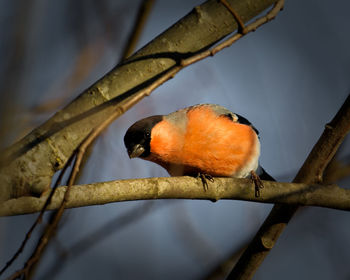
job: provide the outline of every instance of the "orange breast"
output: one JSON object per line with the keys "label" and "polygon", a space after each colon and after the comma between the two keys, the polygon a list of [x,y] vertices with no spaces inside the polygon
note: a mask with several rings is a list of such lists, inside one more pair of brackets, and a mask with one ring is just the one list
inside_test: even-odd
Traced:
{"label": "orange breast", "polygon": [[210,108],[202,107],[201,108],[190,110],[187,114],[188,120],[186,130],[182,131],[170,122],[163,121],[155,126],[152,131],[151,152],[154,156],[152,160],[164,166],[172,175],[171,169],[173,166],[182,167],[181,174],[194,174],[199,172],[216,176],[231,176],[238,172],[251,158],[256,151],[257,136],[252,128],[249,126],[236,123],[224,116],[218,117]]}

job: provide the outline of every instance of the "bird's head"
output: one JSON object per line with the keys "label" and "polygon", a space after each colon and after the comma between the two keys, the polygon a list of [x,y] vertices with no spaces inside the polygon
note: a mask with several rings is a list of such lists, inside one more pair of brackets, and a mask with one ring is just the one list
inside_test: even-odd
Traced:
{"label": "bird's head", "polygon": [[124,143],[127,149],[128,154],[130,158],[140,157],[141,158],[147,158],[150,154],[150,144],[152,136],[152,129],[155,125],[163,120],[163,116],[159,115],[148,117],[138,121],[131,126],[127,131],[124,137]]}

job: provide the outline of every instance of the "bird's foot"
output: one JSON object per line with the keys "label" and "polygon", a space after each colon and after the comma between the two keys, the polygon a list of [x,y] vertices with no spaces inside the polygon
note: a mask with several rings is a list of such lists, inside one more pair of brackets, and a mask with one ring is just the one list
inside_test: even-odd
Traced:
{"label": "bird's foot", "polygon": [[260,197],[260,190],[264,187],[262,182],[260,178],[255,172],[255,171],[252,170],[250,173],[252,182],[254,183],[255,189],[255,197]]}
{"label": "bird's foot", "polygon": [[202,182],[204,190],[205,191],[207,191],[209,187],[208,186],[208,182],[207,180],[211,181],[209,182],[214,182],[214,178],[210,175],[208,174],[204,174],[199,172],[197,175],[197,178],[200,178]]}

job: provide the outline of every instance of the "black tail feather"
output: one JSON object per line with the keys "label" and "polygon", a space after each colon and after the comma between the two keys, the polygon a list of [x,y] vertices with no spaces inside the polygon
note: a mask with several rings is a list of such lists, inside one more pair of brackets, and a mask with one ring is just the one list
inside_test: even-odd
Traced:
{"label": "black tail feather", "polygon": [[259,177],[261,180],[276,181],[271,175],[269,175],[260,165],[259,170],[259,174],[258,172]]}

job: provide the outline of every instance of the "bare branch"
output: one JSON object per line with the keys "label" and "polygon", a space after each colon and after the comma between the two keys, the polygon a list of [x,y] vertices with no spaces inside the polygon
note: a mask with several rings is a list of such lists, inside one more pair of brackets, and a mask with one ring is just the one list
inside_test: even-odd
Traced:
{"label": "bare branch", "polygon": [[56,190],[58,187],[61,181],[66,169],[67,169],[71,162],[71,160],[69,160],[64,167],[58,177],[51,191],[47,196],[44,203],[42,205],[40,209],[40,213],[31,227],[26,234],[26,235],[20,246],[13,256],[12,257],[0,271],[0,275],[2,275],[12,264],[23,251],[23,250],[30,238],[35,228],[42,222],[43,216],[48,206],[51,202]]}
{"label": "bare branch", "polygon": [[[264,259],[273,247],[282,232],[298,208],[296,205],[289,206],[277,204],[273,208],[263,224],[227,279],[251,279],[258,268]],[[347,134],[350,130],[350,94],[340,109],[331,122],[325,126],[325,130],[315,145],[299,171],[293,182],[303,182],[307,184],[311,184],[322,181],[323,174],[324,170],[335,154],[338,148]],[[319,194],[314,198],[319,199],[322,194]],[[327,187],[323,191],[328,192]],[[347,195],[345,194],[338,194],[339,195]]]}
{"label": "bare branch", "polygon": [[[155,205],[152,201],[146,201],[142,206],[138,206],[135,208],[113,218],[97,229],[92,232],[87,234],[82,238],[76,242],[72,245],[66,248],[61,248],[61,252],[57,258],[52,264],[41,278],[42,279],[54,279],[53,275],[58,275],[59,271],[64,268],[66,264],[82,255],[105,240],[110,236],[116,234],[120,231],[124,229],[128,226],[133,224],[137,221],[142,219],[149,214],[156,210],[160,208],[159,204]],[[165,207],[165,204],[160,205]]]}
{"label": "bare branch", "polygon": [[[123,53],[121,57],[121,62],[132,54],[135,50],[137,44],[144,28],[147,20],[154,4],[154,0],[143,0],[139,7],[137,15],[132,29],[130,33],[127,41],[125,45]],[[82,171],[85,167],[86,162],[90,155],[94,145],[93,143],[89,144],[89,145],[84,153],[82,160],[81,158],[81,163],[80,170],[77,176],[76,180],[80,180],[79,179],[82,174],[81,170]],[[103,127],[103,123],[99,125]],[[119,116],[117,114],[116,118]]]}
{"label": "bare branch", "polygon": [[122,58],[124,59],[130,56],[134,51],[136,47],[137,42],[138,42],[140,37],[146,21],[152,9],[155,0],[143,0],[138,11],[138,13],[132,29],[132,31],[129,36],[127,43],[123,51]]}
{"label": "bare branch", "polygon": [[[53,235],[56,229],[64,211],[66,203],[68,199],[71,186],[75,183],[76,179],[79,174],[79,170],[84,166],[84,160],[88,155],[87,150],[98,136],[114,119],[120,115],[120,111],[118,110],[111,114],[108,118],[95,128],[90,133],[79,146],[79,147],[71,156],[64,166],[58,180],[52,190],[38,217],[30,229],[20,247],[4,268],[0,271],[0,275],[8,268],[23,250],[33,231],[37,225],[41,222],[43,214],[51,200],[58,185],[70,162],[76,157],[73,167],[69,176],[67,188],[62,202],[56,212],[54,212],[50,223],[46,227],[32,255],[28,260],[23,268],[12,275],[11,278],[16,278],[20,275],[31,275],[33,270],[36,266],[48,242]],[[127,43],[125,51],[131,53],[134,49],[136,43],[141,33],[144,24],[150,11],[154,0],[145,0],[141,5],[134,29]]]}
{"label": "bare branch", "polygon": [[[350,190],[344,189],[334,185],[301,184],[264,181],[264,189],[260,197],[255,197],[255,191],[250,179],[224,178],[214,178],[214,182],[209,184],[209,191],[203,191],[203,186],[200,179],[185,176],[183,177],[176,177],[154,178],[121,180],[83,185],[75,185],[71,187],[71,192],[68,200],[66,204],[66,208],[70,208],[124,201],[152,199],[202,199],[214,201],[221,199],[233,199],[266,203],[280,203],[293,205],[297,204],[301,205],[325,207],[343,210],[350,210]],[[49,194],[44,194],[41,198],[29,197],[23,197],[6,201],[0,207],[0,216],[19,215],[33,213],[41,210]],[[66,188],[67,187],[60,187],[56,190],[48,209],[57,209],[61,204]]]}
{"label": "bare branch", "polygon": [[[173,57],[176,63],[175,65],[162,73],[148,85],[135,92],[135,94],[127,97],[125,100],[123,99],[116,104],[118,104],[108,117],[108,118],[94,128],[88,135],[79,145],[77,157],[68,181],[68,185],[66,189],[57,212],[54,217],[52,222],[45,231],[32,255],[23,268],[12,275],[11,278],[15,278],[23,274],[27,275],[31,268],[39,259],[48,241],[54,232],[62,215],[64,210],[67,206],[68,199],[71,187],[74,182],[79,170],[80,164],[86,149],[91,143],[101,132],[104,128],[108,126],[111,122],[144,97],[150,94],[153,90],[172,77],[183,68],[209,56],[213,55],[224,48],[229,46],[243,36],[243,34],[236,34],[219,45],[208,51],[203,51],[196,54],[183,57]],[[280,9],[276,9],[277,4],[267,15],[253,22],[244,29],[245,33],[253,30],[272,19],[273,19]],[[54,149],[55,159],[55,167],[58,168],[63,162],[59,151],[54,148],[55,143],[47,139],[50,149]],[[24,190],[24,192],[40,192],[43,186],[42,185],[31,190]],[[23,190],[16,190],[14,193],[15,196],[23,195]],[[48,199],[42,210],[42,214],[43,212],[49,200]],[[55,193],[55,188],[51,193],[51,198]],[[74,156],[74,152],[69,158],[71,161]],[[129,60],[126,64],[133,62]],[[29,186],[28,181],[25,185]],[[64,164],[62,165],[65,167],[68,165]],[[36,221],[33,227],[38,223]],[[36,173],[32,169],[32,173]],[[102,93],[99,88],[99,93]],[[66,137],[64,142],[67,142]],[[202,11],[197,10],[198,13]],[[20,155],[13,155],[16,157]],[[41,144],[39,140],[38,144]]]}
{"label": "bare branch", "polygon": [[[0,190],[0,201],[24,195],[39,195],[49,187],[52,176],[57,170],[61,169],[74,151],[91,131],[95,127],[102,123],[113,112],[121,107],[126,108],[125,103],[134,104],[150,93],[157,86],[149,86],[157,80],[159,85],[172,77],[180,70],[184,64],[189,65],[222,49],[241,37],[242,33],[233,38],[224,45],[207,53],[202,52],[238,28],[237,23],[225,6],[215,0],[211,0],[197,7],[185,17],[135,54],[118,66],[88,89],[65,108],[56,114],[48,121],[2,153],[0,179],[3,184]],[[273,0],[256,0],[252,6],[249,1],[242,1],[230,0],[229,3],[240,16],[245,23],[258,15],[276,1]],[[147,87],[151,88],[145,95],[139,93]],[[274,17],[267,16],[260,19],[265,22]],[[191,56],[195,61],[184,61]],[[201,56],[192,56],[200,52]],[[121,110],[120,115],[125,111]]]}
{"label": "bare branch", "polygon": [[[336,155],[328,165],[324,172],[323,181],[324,184],[333,184],[340,180],[350,176],[350,165],[348,164],[348,160],[350,156],[346,156],[345,159],[336,159]],[[212,280],[217,279],[225,279],[231,271],[237,262],[239,258],[247,247],[249,243],[248,241],[239,249],[241,250],[234,249],[228,258],[220,263],[206,276],[202,279]]]}

